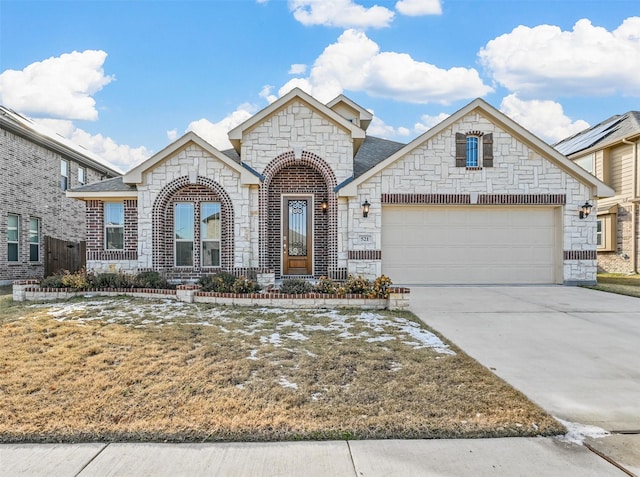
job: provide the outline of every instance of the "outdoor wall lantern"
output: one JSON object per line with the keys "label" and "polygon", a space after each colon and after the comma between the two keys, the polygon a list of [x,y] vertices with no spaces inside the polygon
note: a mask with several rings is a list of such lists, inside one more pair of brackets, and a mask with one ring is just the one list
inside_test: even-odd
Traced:
{"label": "outdoor wall lantern", "polygon": [[370,205],[371,205],[366,198],[363,204],[362,203],[362,208],[363,216],[364,218],[368,217],[369,209],[370,211]]}
{"label": "outdoor wall lantern", "polygon": [[593,206],[587,201],[581,206],[579,213],[579,217],[580,219],[584,219],[588,217],[590,213]]}
{"label": "outdoor wall lantern", "polygon": [[320,205],[323,213],[326,214],[328,209],[328,203],[326,199],[322,201]]}

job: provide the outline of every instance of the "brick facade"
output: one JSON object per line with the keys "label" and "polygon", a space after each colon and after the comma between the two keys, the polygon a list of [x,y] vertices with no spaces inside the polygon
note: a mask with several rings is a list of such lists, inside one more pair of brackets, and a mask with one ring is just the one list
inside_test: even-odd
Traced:
{"label": "brick facade", "polygon": [[[62,240],[76,242],[85,240],[85,205],[81,202],[67,197],[61,187],[61,160],[68,161],[68,188],[78,187],[78,168],[85,168],[85,183],[96,182],[110,176],[115,176],[115,171],[111,171],[109,176],[105,171],[92,168],[89,163],[80,162],[78,153],[62,154],[63,147],[51,148],[47,140],[26,130],[23,136],[18,125],[5,125],[4,121],[0,133],[0,230],[0,284],[18,279],[43,278],[45,257],[44,240],[47,236]],[[8,262],[7,249],[7,214],[16,214],[19,218],[19,260],[15,262]],[[29,261],[29,227],[31,218],[38,218],[40,222],[40,261]]]}
{"label": "brick facade", "polygon": [[[221,268],[236,273],[282,276],[282,199],[291,193],[313,197],[313,275],[344,279],[349,274],[375,278],[381,274],[384,256],[381,238],[383,206],[396,204],[501,207],[550,207],[558,212],[558,283],[577,283],[595,281],[595,216],[580,221],[577,212],[579,206],[593,197],[595,186],[567,170],[542,152],[543,146],[504,128],[504,121],[493,121],[477,111],[454,118],[448,126],[430,134],[387,163],[383,159],[360,177],[354,177],[354,153],[359,140],[350,123],[330,118],[333,113],[293,95],[270,109],[268,115],[258,114],[240,134],[237,127],[231,134],[235,152],[224,158],[192,136],[160,157],[154,157],[147,169],[138,169],[133,175],[137,189],[137,244],[132,238],[125,255],[108,260],[93,247],[101,246],[102,240],[97,229],[91,238],[91,265],[97,270],[113,267],[124,270],[158,270],[175,279],[191,279],[216,270],[204,270],[199,265],[199,245],[194,250],[194,268],[174,268],[173,209],[177,202],[220,201],[222,219]],[[470,131],[487,139],[484,144],[483,167],[456,167],[456,134]],[[90,216],[97,224],[99,204],[88,201]],[[362,204],[366,199],[371,205],[368,217],[363,217]],[[325,213],[320,206],[324,200],[328,206]],[[251,172],[253,180],[246,180],[247,171]]]}

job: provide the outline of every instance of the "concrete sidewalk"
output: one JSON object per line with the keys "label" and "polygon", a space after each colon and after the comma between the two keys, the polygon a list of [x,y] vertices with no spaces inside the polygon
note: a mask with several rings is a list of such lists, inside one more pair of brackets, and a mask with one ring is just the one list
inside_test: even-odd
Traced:
{"label": "concrete sidewalk", "polygon": [[571,476],[592,477],[625,476],[623,472],[583,447],[549,438],[510,438],[504,439],[350,441],[267,443],[173,444],[24,444],[0,446],[0,476],[15,477],[53,476],[58,477],[111,477],[136,476],[171,477],[194,476],[249,476],[253,477],[294,476],[317,477],[351,476],[355,477],[412,476],[452,477],[457,476],[520,476],[524,477],[555,476]]}

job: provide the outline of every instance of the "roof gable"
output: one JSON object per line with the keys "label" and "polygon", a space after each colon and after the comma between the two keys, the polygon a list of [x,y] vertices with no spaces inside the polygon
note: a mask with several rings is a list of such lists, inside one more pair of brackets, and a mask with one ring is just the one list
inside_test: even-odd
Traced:
{"label": "roof gable", "polygon": [[343,112],[349,111],[357,121],[356,125],[357,125],[362,129],[366,131],[373,118],[373,114],[353,101],[349,98],[341,94],[328,103],[327,106],[328,107],[344,117],[349,118],[345,116]]}
{"label": "roof gable", "polygon": [[265,108],[235,128],[228,132],[228,136],[235,150],[240,153],[242,139],[245,133],[264,121],[269,117],[275,114],[292,102],[297,100],[302,102],[312,109],[321,114],[350,133],[354,143],[354,153],[358,149],[365,137],[365,131],[358,127],[339,114],[298,88],[294,88],[293,90],[281,97]]}
{"label": "roof gable", "polygon": [[259,178],[251,171],[232,159],[232,158],[220,151],[196,134],[190,131],[151,157],[135,167],[126,173],[123,178],[123,182],[129,184],[138,184],[142,183],[142,177],[144,172],[153,168],[157,165],[191,144],[195,144],[226,165],[240,174],[242,184],[255,184],[259,183]]}
{"label": "roof gable", "polygon": [[356,195],[358,186],[427,142],[472,112],[478,112],[486,118],[526,144],[533,149],[538,151],[541,155],[578,180],[595,188],[597,196],[611,196],[615,193],[611,188],[580,167],[575,164],[563,155],[501,112],[496,109],[483,100],[479,98],[470,103],[441,122],[357,178],[344,186],[339,193],[343,196],[351,196]]}

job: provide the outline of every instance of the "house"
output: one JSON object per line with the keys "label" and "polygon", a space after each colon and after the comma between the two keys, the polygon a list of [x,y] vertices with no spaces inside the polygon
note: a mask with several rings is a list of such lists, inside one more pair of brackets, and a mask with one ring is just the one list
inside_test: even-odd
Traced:
{"label": "house", "polygon": [[640,168],[638,146],[640,139],[640,111],[632,111],[611,117],[600,123],[558,143],[553,147],[615,190],[615,195],[598,201],[597,214],[597,238],[598,266],[602,271],[620,273],[637,274],[640,260]]}
{"label": "house", "polygon": [[49,238],[72,242],[84,241],[86,229],[84,204],[65,196],[67,188],[79,186],[119,175],[117,171],[106,165],[101,159],[59,136],[45,130],[29,119],[0,105],[0,167],[1,172],[0,195],[0,284],[7,284],[17,279],[42,278],[47,264],[55,264],[57,258],[51,250],[44,250]]}
{"label": "house", "polygon": [[385,273],[397,284],[488,284],[593,283],[596,278],[596,217],[579,218],[579,208],[587,201],[613,194],[610,188],[481,99],[475,100],[407,145],[366,135],[373,114],[342,95],[325,105],[299,89],[294,89],[228,133],[233,149],[221,152],[191,131],[119,178],[70,190],[67,195],[87,202],[87,266],[99,272],[157,270],[171,279],[189,280],[221,269],[266,278],[327,276],[342,280],[350,274],[373,278]]}

